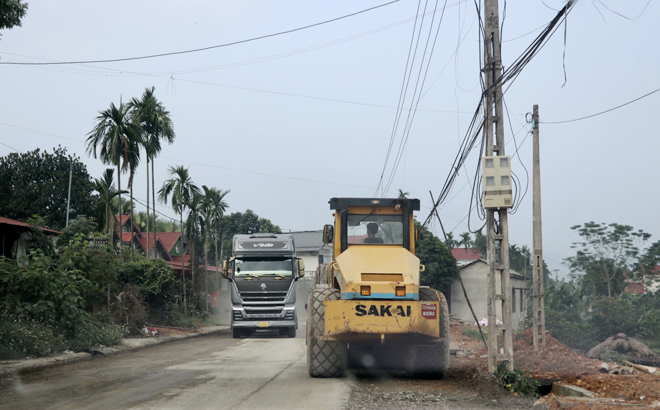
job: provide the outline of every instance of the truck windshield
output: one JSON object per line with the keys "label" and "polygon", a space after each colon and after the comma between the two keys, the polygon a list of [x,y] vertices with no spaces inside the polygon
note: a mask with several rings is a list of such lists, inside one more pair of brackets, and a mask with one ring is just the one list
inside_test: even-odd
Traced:
{"label": "truck windshield", "polygon": [[359,244],[390,244],[403,245],[403,215],[362,214],[348,214],[347,241],[348,245]]}
{"label": "truck windshield", "polygon": [[247,258],[235,260],[235,275],[238,276],[246,275],[263,276],[278,276],[276,275],[292,276],[293,272],[293,263],[292,258],[283,258],[267,258],[251,259]]}

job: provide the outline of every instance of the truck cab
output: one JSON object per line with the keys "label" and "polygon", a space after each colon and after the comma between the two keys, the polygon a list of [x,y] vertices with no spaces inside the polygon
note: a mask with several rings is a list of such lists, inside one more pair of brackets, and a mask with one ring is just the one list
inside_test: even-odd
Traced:
{"label": "truck cab", "polygon": [[278,329],[281,335],[295,337],[298,324],[296,305],[296,281],[304,275],[304,264],[296,255],[293,236],[285,234],[254,234],[250,235],[234,235],[231,258],[223,262],[223,277],[230,281],[231,308],[231,325],[234,339],[249,335],[258,329]]}

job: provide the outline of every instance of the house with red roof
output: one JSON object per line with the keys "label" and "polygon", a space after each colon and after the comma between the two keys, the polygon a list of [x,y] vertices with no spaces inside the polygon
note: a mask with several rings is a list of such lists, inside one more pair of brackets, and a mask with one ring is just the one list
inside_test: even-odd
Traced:
{"label": "house with red roof", "polygon": [[[175,271],[180,272],[183,263],[184,269],[186,274],[192,274],[192,269],[190,253],[187,247],[187,242],[180,232],[150,232],[148,242],[147,235],[135,224],[130,215],[122,215],[120,225],[123,246],[127,246],[145,254],[149,254],[150,258],[154,258],[163,260]],[[209,272],[216,272],[216,266],[207,266]]]}

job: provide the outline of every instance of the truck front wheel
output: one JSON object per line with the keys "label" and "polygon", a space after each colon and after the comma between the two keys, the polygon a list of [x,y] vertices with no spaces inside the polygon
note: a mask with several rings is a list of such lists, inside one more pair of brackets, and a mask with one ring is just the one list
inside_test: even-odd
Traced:
{"label": "truck front wheel", "polygon": [[307,328],[307,359],[308,373],[313,377],[340,377],[344,375],[347,365],[347,348],[346,343],[332,342],[321,340],[318,338],[324,334],[325,320],[325,311],[324,300],[336,300],[340,299],[340,291],[336,289],[326,288],[315,288],[310,295],[308,303]]}

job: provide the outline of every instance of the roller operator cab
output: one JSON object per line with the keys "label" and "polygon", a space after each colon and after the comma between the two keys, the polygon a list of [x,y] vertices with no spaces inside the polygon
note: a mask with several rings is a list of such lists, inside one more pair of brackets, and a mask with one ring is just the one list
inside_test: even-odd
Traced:
{"label": "roller operator cab", "polygon": [[331,377],[342,376],[348,367],[367,369],[404,371],[413,376],[439,378],[446,372],[449,360],[449,313],[444,295],[435,289],[420,286],[420,273],[424,268],[415,254],[417,233],[412,212],[420,209],[420,201],[415,199],[333,198],[329,202],[335,218],[334,225],[325,225],[323,232],[323,241],[333,246],[333,261],[324,269],[317,270],[316,285],[308,301],[307,330],[307,361],[309,375],[316,377]]}
{"label": "roller operator cab", "polygon": [[231,319],[231,327],[235,338],[250,334],[259,329],[275,328],[279,330],[280,334],[295,337],[298,325],[296,306],[296,280],[304,275],[304,265],[302,260],[296,257],[295,246],[292,234],[254,234],[252,235],[235,235],[233,239],[232,254],[231,258],[223,262],[223,277],[229,280],[232,306]]}

